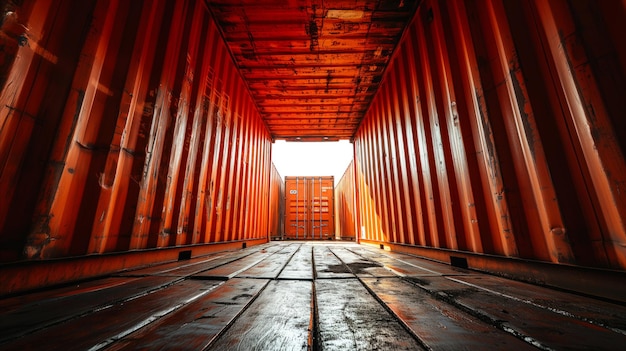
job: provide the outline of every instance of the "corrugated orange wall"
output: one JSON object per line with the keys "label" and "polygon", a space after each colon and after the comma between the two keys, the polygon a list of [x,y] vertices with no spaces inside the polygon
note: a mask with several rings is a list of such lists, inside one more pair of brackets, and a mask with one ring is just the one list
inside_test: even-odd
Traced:
{"label": "corrugated orange wall", "polygon": [[403,38],[374,101],[355,138],[360,241],[398,243],[406,246],[438,248],[591,267],[626,269],[626,98],[626,46],[622,35],[626,32],[626,10],[622,1],[508,0],[445,1],[428,0],[423,2]]}
{"label": "corrugated orange wall", "polygon": [[336,237],[346,240],[356,240],[356,234],[357,230],[356,225],[356,212],[355,201],[356,197],[355,190],[355,184],[354,161],[351,161],[343,175],[335,187],[335,213]]}
{"label": "corrugated orange wall", "polygon": [[52,258],[266,238],[269,232],[270,156],[270,137],[203,1],[147,0],[87,0],[75,1],[27,0],[4,3],[0,43],[3,48],[0,59],[0,219],[0,261]]}
{"label": "corrugated orange wall", "polygon": [[282,238],[284,231],[284,215],[285,183],[274,164],[272,162],[270,196],[270,215],[269,234],[271,238]]}

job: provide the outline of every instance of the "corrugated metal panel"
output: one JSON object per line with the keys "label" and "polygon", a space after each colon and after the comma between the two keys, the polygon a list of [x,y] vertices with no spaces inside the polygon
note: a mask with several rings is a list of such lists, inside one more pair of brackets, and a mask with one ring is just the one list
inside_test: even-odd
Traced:
{"label": "corrugated metal panel", "polygon": [[284,237],[288,239],[335,239],[334,207],[334,176],[302,177],[287,176],[285,179],[285,214],[284,227],[285,233]]}
{"label": "corrugated metal panel", "polygon": [[[95,64],[96,42],[85,30],[90,25],[86,17],[74,20],[70,19],[71,2],[41,1],[35,7],[33,2],[26,2],[23,6],[4,9],[2,25],[3,57],[0,103],[0,191],[4,194],[0,200],[1,259],[5,261],[21,259],[26,239],[25,233],[30,229],[33,211],[38,197],[42,198],[39,207],[47,208],[51,190],[43,178],[58,177],[63,166],[59,159],[65,157],[66,150],[61,150],[54,144],[55,138],[66,140],[73,123],[73,116],[84,99],[87,80],[72,77],[72,68],[78,74],[86,74],[85,66]],[[94,10],[95,2],[86,1],[71,9],[75,13],[88,13]],[[92,21],[94,27],[103,27],[105,18]],[[50,218],[39,218],[35,216],[36,221],[46,225]],[[78,210],[77,206],[69,205],[68,210]],[[57,67],[67,67],[63,71]]]}
{"label": "corrugated metal panel", "polygon": [[356,201],[355,184],[354,161],[351,161],[344,174],[335,187],[335,222],[336,228],[335,232],[337,237],[346,240],[357,240],[356,216],[357,214]]}
{"label": "corrugated metal panel", "polygon": [[[256,244],[274,233],[273,190],[269,125],[278,137],[321,138],[320,130],[337,138],[354,137],[355,223],[360,240],[435,255],[478,253],[475,257],[516,258],[496,269],[509,275],[519,258],[554,263],[625,270],[626,266],[626,121],[626,52],[622,36],[626,32],[625,9],[621,1],[514,0],[422,1],[381,81],[383,67],[418,2],[392,1],[339,2],[338,8],[312,2],[290,2],[283,12],[276,3],[186,0],[120,0],[3,1],[0,28],[0,211],[0,261],[9,262],[135,250],[153,254],[152,259],[131,259],[140,265],[177,254],[172,248],[160,253],[147,249],[253,240]],[[61,271],[15,279],[55,282],[109,272],[114,268],[102,263],[77,273],[68,265]],[[336,34],[321,26],[322,19],[335,27],[349,32]],[[309,29],[320,22],[318,34],[337,39],[326,42]],[[353,16],[359,16],[368,30],[352,26]],[[295,23],[300,34],[280,30]],[[351,46],[365,43],[365,48],[355,55]],[[313,55],[309,43],[327,51]],[[283,16],[272,26],[272,10]],[[352,135],[366,107],[369,112]],[[114,267],[124,268],[124,258],[119,258]],[[282,55],[272,51],[282,44]],[[354,97],[340,92],[353,89]],[[219,28],[212,16],[221,17]],[[318,98],[309,94],[324,91]]]}
{"label": "corrugated metal panel", "polygon": [[0,135],[0,187],[4,195],[0,207],[0,234],[1,260],[41,259],[101,253],[268,238],[270,213],[268,199],[270,191],[270,155],[271,139],[204,1],[24,1],[3,13],[2,41],[12,50],[3,51]]}
{"label": "corrugated metal panel", "polygon": [[282,239],[284,231],[284,222],[285,214],[284,216],[285,194],[285,183],[283,180],[274,164],[272,163],[271,183],[269,200],[270,204],[269,206],[270,212],[269,219],[270,217],[269,234],[271,238]]}
{"label": "corrugated metal panel", "polygon": [[626,175],[624,121],[626,82],[625,52],[619,34],[625,32],[624,9],[620,2],[561,1],[431,1],[422,3],[413,22],[408,28],[388,69],[380,89],[355,137],[355,148],[360,221],[365,241],[406,244],[594,267],[626,269],[626,193],[622,190]]}

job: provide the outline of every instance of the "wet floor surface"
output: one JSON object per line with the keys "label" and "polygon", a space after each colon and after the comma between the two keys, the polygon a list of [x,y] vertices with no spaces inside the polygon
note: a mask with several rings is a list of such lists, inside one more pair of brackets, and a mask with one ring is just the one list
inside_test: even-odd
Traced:
{"label": "wet floor surface", "polygon": [[0,299],[0,350],[527,350],[623,350],[626,343],[626,306],[491,276],[416,257],[351,243],[333,242],[274,242],[269,244],[130,271],[76,285]]}

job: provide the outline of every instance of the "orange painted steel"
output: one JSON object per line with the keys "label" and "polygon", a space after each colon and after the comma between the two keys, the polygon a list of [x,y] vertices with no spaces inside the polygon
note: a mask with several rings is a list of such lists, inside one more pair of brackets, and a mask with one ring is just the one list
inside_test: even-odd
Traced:
{"label": "orange painted steel", "polygon": [[[449,14],[451,25],[458,34],[458,42],[456,46],[450,47],[461,61],[456,67],[456,84],[462,86],[464,97],[457,100],[461,107],[468,112],[461,125],[466,149],[471,148],[475,145],[480,149],[485,151],[481,153],[466,153],[468,160],[468,169],[473,191],[478,192],[473,196],[483,196],[491,201],[474,202],[476,206],[477,215],[489,220],[479,222],[481,242],[486,252],[494,252],[508,256],[517,256],[517,247],[513,237],[507,234],[511,231],[511,221],[507,200],[511,196],[502,191],[503,187],[502,171],[494,172],[492,166],[499,165],[499,154],[493,151],[497,136],[493,134],[492,127],[493,123],[488,120],[484,102],[483,88],[478,69],[476,52],[479,52],[480,42],[476,42],[471,36],[468,18],[465,14],[465,4],[461,2],[455,7],[450,9]],[[491,194],[499,194],[496,198],[489,196]],[[490,232],[499,233],[491,237]],[[507,150],[504,144],[501,149]]]}
{"label": "orange painted steel", "polygon": [[[33,228],[47,226],[50,218],[34,213],[35,208],[49,209],[53,189],[43,179],[60,177],[62,167],[59,162],[65,157],[66,150],[57,147],[56,140],[66,141],[75,114],[85,98],[85,89],[88,84],[88,74],[81,77],[72,77],[72,68],[85,75],[85,67],[94,64],[98,43],[92,36],[85,36],[83,30],[88,24],[87,18],[71,19],[70,11],[89,12],[93,10],[94,2],[87,1],[78,5],[67,2],[42,1],[38,2],[26,2],[21,6],[10,7],[8,2],[2,10],[2,75],[0,97],[0,189],[3,195],[0,201],[0,260],[7,261],[21,259],[27,240],[25,233]],[[45,235],[32,237],[32,241],[46,241]],[[102,21],[94,20],[93,27],[103,27]],[[72,46],[72,42],[84,44],[83,52],[79,46]],[[61,64],[67,69],[58,69]]]}
{"label": "orange painted steel", "polygon": [[[0,262],[40,260],[128,251],[151,252],[155,249],[188,247],[247,240],[252,244],[269,240],[270,223],[277,214],[270,210],[269,195],[279,184],[271,182],[270,135],[204,1],[197,0],[115,1],[28,1],[9,3],[4,10],[0,38],[5,48],[1,70],[0,187],[4,194],[0,208]],[[81,276],[72,275],[72,279],[86,278],[98,272],[85,270]]]}
{"label": "orange painted steel", "polygon": [[[626,87],[624,77],[626,69],[623,48],[616,33],[625,28],[623,17],[625,9],[617,4],[601,4],[597,10],[603,18],[598,18],[587,12],[590,4],[579,4],[571,9],[571,15],[564,15],[570,9],[565,1],[553,1],[542,3],[537,1],[531,9],[544,28],[540,44],[547,45],[553,60],[548,67],[558,89],[558,100],[553,102],[559,109],[567,123],[567,136],[575,145],[570,152],[575,154],[573,162],[583,163],[580,188],[588,190],[574,193],[580,198],[590,202],[594,205],[580,210],[586,218],[594,216],[599,225],[595,223],[590,237],[586,237],[586,232],[575,232],[582,244],[592,247],[591,258],[603,255],[610,266],[626,268],[626,193],[622,190],[626,180],[626,152],[623,113],[626,106],[623,98]],[[580,26],[592,26],[589,33],[582,33]]]}
{"label": "orange painted steel", "polygon": [[278,239],[282,239],[284,232],[284,224],[285,184],[281,176],[273,163],[271,165],[271,176],[270,180],[271,184],[269,198],[269,208],[270,214],[268,218],[270,219],[269,228],[269,234],[271,238]]}
{"label": "orange painted steel", "polygon": [[408,1],[392,2],[377,0],[292,1],[258,0],[209,0],[208,5],[218,24],[223,28],[222,33],[242,75],[247,82],[256,104],[273,138],[297,141],[314,141],[350,139],[354,133],[380,83],[380,79],[406,24],[410,19],[420,1]]}
{"label": "orange painted steel", "polygon": [[451,264],[451,257],[464,262],[471,269],[528,282],[536,285],[547,286],[563,290],[567,290],[611,300],[620,303],[626,302],[626,285],[622,284],[625,278],[625,271],[559,264],[534,260],[527,260],[502,256],[489,255],[446,249],[364,240],[360,244],[372,246],[386,250],[406,253],[443,263]]}
{"label": "orange painted steel", "polygon": [[626,175],[624,119],[620,117],[626,109],[623,97],[626,90],[626,53],[619,34],[625,30],[623,5],[614,1],[603,2],[554,0],[544,1],[427,1],[422,3],[402,39],[387,69],[380,88],[354,138],[356,180],[361,240],[378,243],[389,243],[399,250],[409,247],[434,248],[574,265],[625,270],[626,266]]}
{"label": "orange painted steel", "polygon": [[[279,9],[247,1],[149,0],[27,0],[2,2],[0,30],[0,262],[11,263],[126,252],[147,252],[220,243],[262,242],[283,234],[287,238],[354,238],[359,241],[392,245],[394,249],[473,254],[567,265],[626,270],[626,254],[626,50],[622,37],[626,30],[624,1],[512,0],[439,1],[387,2],[337,14],[364,13],[362,27],[346,27],[346,18],[327,18],[339,30],[353,31],[351,39],[327,26],[319,31],[338,40],[323,42],[302,25],[323,25],[324,8],[302,5]],[[333,225],[333,184],[319,188],[329,194],[310,202],[328,204],[328,210],[309,211],[301,233],[299,211],[295,227],[288,220],[281,229],[280,189],[283,185],[271,163],[272,138],[321,139],[353,139],[355,159],[336,189],[338,226]],[[306,15],[298,33],[267,32],[268,24],[294,26],[292,14]],[[57,276],[81,280],[117,265],[72,274],[70,264]],[[244,6],[257,6],[252,20],[239,16]],[[278,11],[282,19],[272,24],[261,11]],[[504,259],[491,271],[512,274]],[[39,274],[28,286],[43,286],[48,278]],[[329,50],[313,55],[308,43]],[[332,54],[344,63],[321,62]],[[321,214],[331,216],[316,224],[310,220]],[[265,38],[248,35],[259,28]],[[358,43],[367,44],[357,53],[351,52]],[[399,37],[415,8],[414,18]],[[342,1],[347,10],[354,3]]]}
{"label": "orange painted steel", "polygon": [[74,257],[52,259],[32,260],[25,262],[13,262],[0,265],[0,272],[3,278],[3,282],[0,286],[0,297],[27,292],[38,289],[70,283],[79,283],[88,278],[101,277],[120,272],[167,262],[174,262],[180,260],[181,256],[190,255],[185,257],[192,258],[201,257],[213,253],[236,250],[246,247],[263,244],[268,241],[264,238],[259,239],[184,246],[141,250],[134,250],[96,255],[85,255]]}
{"label": "orange painted steel", "polygon": [[289,176],[285,176],[285,201],[284,238],[289,239],[335,239],[335,231],[334,176],[309,176],[305,177]]}
{"label": "orange painted steel", "polygon": [[357,214],[357,195],[355,191],[355,171],[353,160],[348,166],[344,174],[335,187],[335,229],[336,237],[345,240],[357,240],[358,225]]}

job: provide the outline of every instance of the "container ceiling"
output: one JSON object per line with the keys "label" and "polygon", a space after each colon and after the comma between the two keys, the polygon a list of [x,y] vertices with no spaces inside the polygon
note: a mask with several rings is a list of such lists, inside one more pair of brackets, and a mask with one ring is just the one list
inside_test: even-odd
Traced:
{"label": "container ceiling", "polygon": [[404,30],[417,8],[418,0],[339,0],[335,1],[291,0],[208,0],[208,4],[240,71],[271,134],[274,139],[313,141],[351,139],[377,90],[388,62]]}

